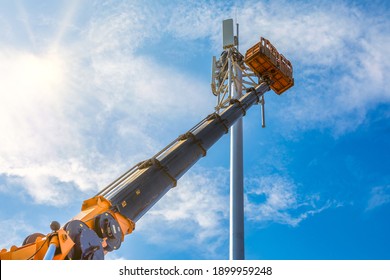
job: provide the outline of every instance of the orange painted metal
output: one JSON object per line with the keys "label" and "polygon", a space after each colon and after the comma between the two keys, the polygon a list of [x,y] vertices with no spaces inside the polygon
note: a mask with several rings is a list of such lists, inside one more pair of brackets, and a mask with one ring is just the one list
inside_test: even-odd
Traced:
{"label": "orange painted metal", "polygon": [[[75,244],[64,229],[60,228],[57,232],[48,234],[43,237],[38,237],[34,242],[18,247],[13,245],[10,250],[2,249],[0,252],[0,260],[27,260],[31,259],[36,260],[42,260],[47,252],[50,243],[54,243],[57,248],[54,260],[62,260],[66,259],[68,254]],[[72,219],[75,220],[80,220],[87,224],[89,228],[93,230],[95,226],[95,217],[100,214],[107,212],[113,215],[118,222],[122,232],[122,241],[124,240],[124,236],[131,233],[135,227],[135,223],[119,213],[111,210],[111,202],[101,196],[95,196],[83,202],[81,212]],[[103,246],[105,243],[105,239],[103,239]]]}
{"label": "orange painted metal", "polygon": [[260,42],[256,44],[247,50],[245,57],[245,62],[248,66],[256,75],[267,78],[272,82],[270,86],[272,90],[279,95],[294,85],[293,72],[293,68],[291,62],[278,52],[276,48],[265,38],[261,37]]}
{"label": "orange painted metal", "polygon": [[[114,216],[118,222],[124,235],[129,234],[133,231],[135,227],[135,223],[121,214],[117,212],[111,210],[112,207],[111,202],[102,196],[96,196],[84,201],[82,205],[81,212],[72,219],[75,220],[80,220],[87,224],[89,228],[94,229],[94,224],[95,220],[94,218],[98,215],[107,212]],[[125,238],[122,236],[122,240]]]}
{"label": "orange painted metal", "polygon": [[64,260],[74,245],[74,243],[63,229],[59,229],[56,233],[51,233],[44,237],[38,237],[34,242],[24,245],[20,247],[12,246],[9,251],[5,249],[1,250],[0,255],[0,260],[42,260],[46,253],[50,244],[55,244],[57,248],[54,260]]}

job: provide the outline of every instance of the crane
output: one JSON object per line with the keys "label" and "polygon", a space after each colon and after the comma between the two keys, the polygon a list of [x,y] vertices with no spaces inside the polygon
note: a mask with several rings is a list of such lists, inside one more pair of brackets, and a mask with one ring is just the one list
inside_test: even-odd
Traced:
{"label": "crane", "polygon": [[[236,65],[245,73],[249,72],[258,78],[258,82],[251,81],[250,87],[245,88],[246,92],[240,99],[230,98],[223,106],[206,117],[187,132],[179,136],[154,156],[137,164],[95,195],[82,203],[81,211],[63,226],[54,221],[50,224],[51,232],[47,234],[35,233],[26,237],[21,246],[13,246],[8,250],[3,248],[0,252],[0,259],[35,260],[96,260],[103,259],[106,254],[120,248],[125,236],[132,233],[138,220],[172,188],[176,187],[179,179],[201,158],[206,156],[207,152],[224,134],[228,133],[230,127],[239,119],[255,104],[264,104],[264,94],[271,89],[280,94],[294,85],[291,63],[282,55],[278,52],[268,40],[261,38],[259,42],[247,51],[244,57],[238,50],[233,47],[228,50],[228,54]],[[213,74],[218,82],[212,84],[213,94],[217,85],[223,88],[222,81],[226,71],[223,63],[227,60],[224,52],[218,62],[218,75]]]}

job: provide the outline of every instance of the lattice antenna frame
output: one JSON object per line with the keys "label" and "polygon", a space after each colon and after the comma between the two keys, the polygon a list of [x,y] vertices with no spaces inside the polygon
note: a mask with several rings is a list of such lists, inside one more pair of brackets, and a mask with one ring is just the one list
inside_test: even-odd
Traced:
{"label": "lattice antenna frame", "polygon": [[[237,91],[244,92],[248,91],[251,88],[255,87],[265,80],[261,77],[258,77],[244,62],[244,56],[238,51],[236,47],[232,46],[232,47],[225,49],[221,54],[218,60],[213,55],[212,63],[211,88],[212,92],[217,98],[217,102],[215,109],[218,114],[229,106],[232,99],[231,92],[229,89],[232,83]],[[241,71],[242,80],[239,80],[237,71]],[[229,83],[229,73],[231,78]]]}

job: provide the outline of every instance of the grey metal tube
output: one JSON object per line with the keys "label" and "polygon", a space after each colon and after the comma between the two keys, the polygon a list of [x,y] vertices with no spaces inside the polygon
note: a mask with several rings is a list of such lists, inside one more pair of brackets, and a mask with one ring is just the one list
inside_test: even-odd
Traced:
{"label": "grey metal tube", "polygon": [[[230,247],[229,258],[232,260],[241,260],[245,259],[244,232],[244,193],[243,148],[243,119],[239,118],[231,129],[230,158]],[[236,66],[237,86],[241,90],[242,74],[240,69]],[[233,98],[238,99],[242,97],[242,92],[239,90],[232,84],[233,90]]]}

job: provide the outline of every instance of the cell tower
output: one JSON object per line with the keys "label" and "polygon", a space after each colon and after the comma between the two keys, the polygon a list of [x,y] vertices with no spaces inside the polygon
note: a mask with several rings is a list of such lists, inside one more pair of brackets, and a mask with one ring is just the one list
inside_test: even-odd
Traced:
{"label": "cell tower", "polygon": [[[239,52],[239,25],[236,23],[236,35],[234,35],[234,26],[232,18],[223,21],[222,25],[223,35],[223,50],[219,59],[214,56],[212,60],[212,75],[211,84],[212,92],[217,98],[216,112],[219,113],[235,103],[240,103],[239,100],[243,93],[265,82],[278,94],[280,94],[294,85],[294,80],[292,74],[292,65],[283,55],[279,54],[268,40],[261,38],[259,43],[255,45],[247,51],[245,57]],[[244,188],[243,165],[243,128],[242,117],[235,122],[231,129],[230,160],[230,240],[229,258],[232,260],[240,260],[245,259],[244,238]],[[258,101],[261,106],[262,127],[265,127],[265,103],[263,94]],[[246,112],[244,108],[242,108],[244,116]]]}

